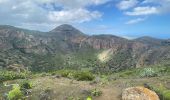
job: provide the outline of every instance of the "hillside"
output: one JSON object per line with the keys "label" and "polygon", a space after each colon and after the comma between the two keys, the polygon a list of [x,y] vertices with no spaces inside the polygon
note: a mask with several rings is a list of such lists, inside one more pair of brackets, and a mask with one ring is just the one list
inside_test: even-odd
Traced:
{"label": "hillside", "polygon": [[169,100],[170,96],[170,46],[169,40],[157,39],[150,37],[141,37],[133,40],[129,40],[124,38],[112,35],[94,35],[90,36],[82,32],[70,25],[64,24],[48,32],[43,32],[18,28],[11,26],[5,26],[7,25],[0,26],[0,100],[126,100],[132,95],[137,98],[146,98],[142,100]]}
{"label": "hillside", "polygon": [[65,24],[60,26],[59,26],[52,30],[48,32],[42,32],[17,28],[12,26],[2,25],[0,27],[0,68],[3,69],[29,69],[33,71],[47,71],[60,69],[65,68],[73,69],[77,69],[87,68],[91,70],[108,71],[112,72],[124,69],[140,67],[147,66],[147,65],[164,64],[168,65],[170,60],[170,47],[169,40],[156,39],[149,37],[144,37],[138,38],[134,40],[130,40],[116,36],[112,35],[95,35],[91,36],[87,35],[70,25]]}

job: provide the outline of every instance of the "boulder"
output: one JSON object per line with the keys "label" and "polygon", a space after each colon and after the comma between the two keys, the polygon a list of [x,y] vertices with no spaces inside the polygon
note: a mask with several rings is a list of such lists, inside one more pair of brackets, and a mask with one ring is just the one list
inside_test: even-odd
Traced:
{"label": "boulder", "polygon": [[138,87],[134,87],[126,88],[122,93],[122,100],[160,100],[158,96],[154,91],[150,90],[147,88],[140,86]]}

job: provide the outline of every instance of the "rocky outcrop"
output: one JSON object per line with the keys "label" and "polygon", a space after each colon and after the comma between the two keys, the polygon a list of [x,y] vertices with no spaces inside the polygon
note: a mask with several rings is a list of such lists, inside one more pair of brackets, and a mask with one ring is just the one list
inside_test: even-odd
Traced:
{"label": "rocky outcrop", "polygon": [[108,49],[112,48],[117,49],[121,48],[127,44],[128,43],[128,39],[127,41],[126,39],[111,35],[93,35],[95,36],[91,36],[86,39],[81,43],[83,44],[87,44],[91,46],[92,48],[100,50],[101,49]]}
{"label": "rocky outcrop", "polygon": [[122,100],[160,100],[158,96],[155,92],[144,87],[132,87],[125,89],[122,94]]}

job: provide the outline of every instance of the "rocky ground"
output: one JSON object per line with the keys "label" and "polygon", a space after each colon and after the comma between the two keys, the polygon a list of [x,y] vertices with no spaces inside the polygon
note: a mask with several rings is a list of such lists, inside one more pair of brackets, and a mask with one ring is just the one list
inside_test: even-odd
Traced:
{"label": "rocky ground", "polygon": [[[77,81],[73,79],[63,78],[64,77],[48,76],[43,76],[39,77],[38,77],[31,79],[30,80],[33,86],[32,89],[28,90],[31,92],[27,94],[26,100],[80,100],[84,100],[89,96],[91,96],[93,100],[121,100],[122,96],[122,92],[127,88],[137,86],[144,86],[144,84],[148,84],[152,86],[157,87],[163,86],[169,89],[170,89],[170,76],[157,77],[149,78],[140,78],[132,79],[134,78],[120,79],[116,79],[108,81],[100,79],[93,81]],[[20,82],[22,80],[16,80],[14,81],[8,81],[4,82],[5,86],[9,86],[11,84],[16,84]],[[5,91],[5,90],[1,90],[5,88],[1,86],[0,92],[2,95]],[[95,95],[99,93],[100,92],[102,92],[98,95]],[[7,89],[6,89],[7,92],[9,90]],[[91,93],[94,92],[94,94]]]}

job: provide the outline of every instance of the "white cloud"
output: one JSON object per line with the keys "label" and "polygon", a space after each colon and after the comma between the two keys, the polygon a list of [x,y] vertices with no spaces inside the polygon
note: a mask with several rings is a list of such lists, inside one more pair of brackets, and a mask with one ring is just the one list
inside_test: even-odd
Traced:
{"label": "white cloud", "polygon": [[117,7],[122,10],[126,10],[133,7],[137,5],[138,1],[136,0],[123,0],[117,4]]}
{"label": "white cloud", "polygon": [[170,0],[145,0],[142,2],[146,4],[147,3],[161,3],[166,2],[170,2]]}
{"label": "white cloud", "polygon": [[17,26],[21,26],[28,25],[28,27],[32,27],[34,29],[40,29],[40,24],[46,26],[48,25],[51,26],[57,25],[65,23],[81,23],[97,19],[98,19],[103,15],[98,11],[92,11],[87,9],[88,6],[93,5],[98,5],[103,4],[109,1],[110,0],[0,0],[0,24],[8,24]]}
{"label": "white cloud", "polygon": [[158,14],[159,12],[158,8],[154,7],[147,6],[145,7],[137,7],[132,10],[134,11],[129,12],[129,11],[124,14],[128,15],[135,16],[141,15],[145,15]]}
{"label": "white cloud", "polygon": [[157,8],[158,9],[160,13],[169,13],[170,12],[169,8],[170,10],[170,0],[145,0],[141,3],[146,4],[151,4],[149,3],[153,4],[158,5]]}
{"label": "white cloud", "polygon": [[[91,5],[98,5],[103,4],[111,0],[55,0],[56,1],[67,8],[78,8],[85,7]],[[50,0],[52,1],[54,0],[52,0]]]}
{"label": "white cloud", "polygon": [[124,10],[123,13],[130,16],[145,16],[159,14],[166,13],[164,14],[169,13],[170,13],[170,0],[142,0],[144,1],[136,0],[121,0],[117,6],[120,10]]}
{"label": "white cloud", "polygon": [[91,12],[85,9],[80,8],[80,9],[65,10],[61,11],[53,11],[49,12],[49,15],[48,16],[51,21],[56,22],[64,23],[69,22],[73,22],[80,23],[92,20],[92,19],[96,19],[101,17],[102,15],[102,14],[96,11]]}
{"label": "white cloud", "polygon": [[135,24],[143,21],[147,19],[145,18],[137,18],[135,19],[129,20],[129,21],[124,24]]}

